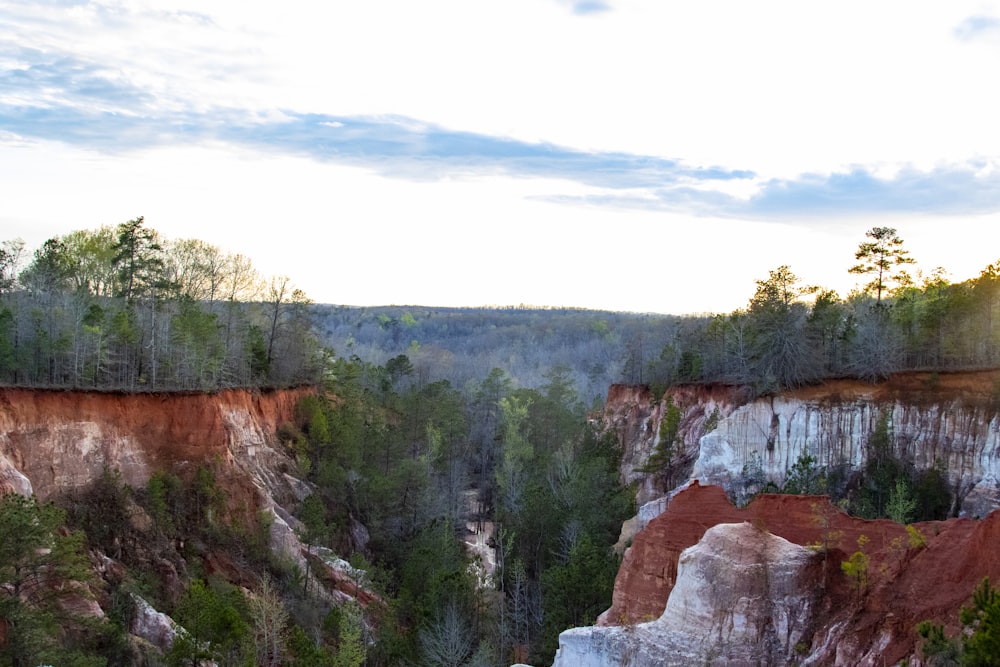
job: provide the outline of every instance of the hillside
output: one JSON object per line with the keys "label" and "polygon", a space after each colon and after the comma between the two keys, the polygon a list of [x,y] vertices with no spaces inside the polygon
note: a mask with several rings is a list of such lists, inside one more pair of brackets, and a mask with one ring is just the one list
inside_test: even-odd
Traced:
{"label": "hillside", "polygon": [[[200,653],[185,638],[196,637],[245,646],[238,651],[264,663],[279,656],[276,647],[255,642],[288,593],[274,583],[298,570],[300,581],[312,581],[312,592],[298,601],[324,613],[356,599],[364,610],[376,600],[361,576],[327,550],[301,543],[301,523],[293,516],[310,487],[294,476],[295,466],[276,435],[298,423],[297,407],[303,398],[317,394],[314,388],[261,392],[227,390],[216,393],[138,394],[0,389],[0,494],[5,494],[3,520],[9,521],[11,491],[62,506],[71,526],[85,531],[84,570],[78,571],[80,585],[54,596],[65,625],[74,635],[60,639],[63,652],[31,654],[55,656],[57,664],[79,664],[83,653],[101,655],[110,664],[157,664],[166,656],[169,662]],[[248,605],[263,604],[274,610],[248,624],[230,617],[226,632],[206,626],[213,614],[234,614],[244,596]],[[0,627],[0,654],[17,661],[17,648],[7,606]],[[30,597],[25,600],[31,618],[48,618],[45,604]],[[0,570],[8,577],[11,553],[4,551]],[[43,590],[52,585],[44,576],[34,584]]]}

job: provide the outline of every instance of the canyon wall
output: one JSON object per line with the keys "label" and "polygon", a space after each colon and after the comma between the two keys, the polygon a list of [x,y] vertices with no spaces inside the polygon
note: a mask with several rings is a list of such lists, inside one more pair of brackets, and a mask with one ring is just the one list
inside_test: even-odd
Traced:
{"label": "canyon wall", "polygon": [[[616,386],[610,390],[603,417],[604,428],[617,435],[622,451],[621,478],[635,486],[639,515],[625,526],[619,548],[624,551],[611,605],[595,626],[562,633],[556,666],[721,664],[882,665],[907,660],[920,665],[915,625],[923,619],[943,623],[951,634],[957,633],[959,611],[983,577],[1000,578],[1000,557],[993,545],[1000,536],[1000,497],[1000,370],[969,373],[909,373],[875,385],[842,380],[765,397],[754,397],[746,388],[721,386],[673,387],[661,398],[642,387]],[[746,468],[756,466],[779,487],[802,454],[812,456],[818,466],[850,472],[865,467],[872,436],[881,425],[887,427],[892,454],[917,470],[941,466],[953,496],[952,513],[965,518],[916,524],[917,534],[892,521],[866,521],[848,516],[823,496],[759,495],[741,509],[730,500],[741,496]],[[847,578],[840,566],[859,550],[870,562],[864,583]],[[774,586],[774,576],[795,585]]]}
{"label": "canyon wall", "polygon": [[[664,397],[654,397],[643,387],[612,386],[603,417],[606,428],[617,434],[623,450],[622,480],[636,485],[640,527],[665,508],[667,494],[694,479],[723,486],[734,493],[746,464],[758,463],[766,476],[780,486],[787,472],[803,453],[812,456],[820,467],[860,469],[865,463],[870,437],[883,418],[889,427],[893,453],[919,471],[938,464],[944,468],[955,502],[955,514],[981,517],[1000,505],[1000,371],[941,374],[923,373],[901,374],[876,385],[842,379],[774,396],[751,398],[746,388],[718,386],[672,387]],[[668,400],[681,411],[671,467],[666,473],[647,472],[647,465],[660,445],[661,429]]]}
{"label": "canyon wall", "polygon": [[258,475],[274,476],[282,456],[274,448],[278,426],[294,421],[296,404],[301,397],[316,390],[302,389],[262,392],[227,390],[212,394],[199,393],[133,394],[0,388],[0,489],[36,494],[41,501],[86,487],[107,469],[120,471],[125,483],[141,488],[154,471],[171,471],[214,461],[222,462],[224,469],[241,468]]}

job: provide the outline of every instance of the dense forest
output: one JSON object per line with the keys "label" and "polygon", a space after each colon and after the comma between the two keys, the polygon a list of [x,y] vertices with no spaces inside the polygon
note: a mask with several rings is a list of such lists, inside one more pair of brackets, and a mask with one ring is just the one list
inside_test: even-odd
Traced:
{"label": "dense forest", "polygon": [[321,352],[311,327],[306,296],[285,276],[262,279],[245,256],[225,253],[199,240],[166,241],[140,217],[114,227],[78,231],[48,240],[28,257],[21,240],[8,240],[0,244],[0,383],[25,386],[139,390],[206,390],[235,386],[267,386],[316,382],[321,368]]}
{"label": "dense forest", "polygon": [[831,377],[852,377],[875,381],[897,371],[922,370],[938,371],[997,367],[1000,362],[1000,261],[984,268],[978,277],[951,284],[944,268],[913,276],[906,268],[915,263],[893,228],[873,228],[859,245],[855,265],[848,269],[867,281],[843,300],[833,291],[803,284],[787,265],[776,268],[756,283],[756,290],[747,307],[730,314],[689,322],[687,327],[676,329],[657,359],[649,361],[648,377],[656,383],[720,382],[753,386],[761,393],[818,382]]}
{"label": "dense forest", "polygon": [[[276,664],[343,667],[366,665],[508,665],[519,660],[550,661],[561,629],[592,622],[608,606],[619,561],[608,548],[617,538],[621,522],[634,511],[630,492],[619,484],[617,441],[593,431],[565,373],[554,371],[539,389],[515,389],[502,370],[488,373],[468,400],[446,381],[420,382],[405,356],[379,366],[341,357],[327,363],[323,393],[300,401],[296,422],[283,425],[278,438],[295,465],[288,471],[307,482],[308,494],[293,507],[301,540],[313,554],[324,547],[350,560],[360,585],[375,592],[381,604],[334,603],[317,589],[322,567],[313,559],[307,572],[269,551],[267,516],[242,516],[228,504],[219,477],[226,474],[221,460],[202,467],[156,473],[144,488],[128,488],[113,469],[90,488],[43,506],[8,494],[0,508],[0,528],[25,537],[0,549],[0,579],[14,588],[0,588],[0,621],[7,621],[6,642],[0,642],[0,664],[120,665],[141,664],[192,665],[208,659],[220,665]],[[110,607],[106,621],[81,621],[60,605],[73,589],[31,599],[7,591],[44,590],[38,574],[57,570],[102,589]],[[125,634],[140,598],[170,615],[187,630],[165,655],[145,658]],[[463,542],[476,528],[494,536],[489,556],[472,557]],[[98,582],[88,563],[100,563],[104,581]]]}
{"label": "dense forest", "polygon": [[818,382],[830,377],[855,377],[874,381],[896,371],[990,368],[1000,364],[1000,261],[984,268],[978,277],[952,284],[944,267],[925,273],[910,270],[914,263],[894,228],[873,228],[859,245],[853,267],[845,257],[845,270],[859,275],[863,285],[844,298],[827,288],[804,285],[787,264],[760,279],[746,307],[728,314],[676,316],[553,308],[438,308],[422,306],[357,307],[314,304],[286,277],[261,278],[246,258],[196,240],[167,241],[137,218],[117,226],[76,232],[49,240],[29,256],[18,239],[0,243],[0,382],[19,385],[147,390],[208,389],[230,386],[278,386],[319,381],[326,356],[337,355],[379,365],[405,354],[421,382],[446,380],[465,394],[494,368],[504,369],[516,387],[539,387],[552,369],[563,368],[585,404],[599,403],[612,382],[650,384],[657,390],[676,383],[718,382],[753,386],[761,393]]}
{"label": "dense forest", "polygon": [[313,307],[319,336],[326,346],[342,354],[380,365],[402,353],[414,364],[416,374],[423,379],[448,380],[455,388],[473,387],[494,368],[502,369],[517,387],[540,387],[552,368],[564,369],[581,399],[591,406],[602,401],[610,384],[623,381],[640,384],[647,381],[648,364],[641,361],[656,358],[671,339],[671,334],[686,318],[656,314],[624,313],[578,309],[513,307],[507,308],[452,308],[409,306],[360,307],[319,305]]}

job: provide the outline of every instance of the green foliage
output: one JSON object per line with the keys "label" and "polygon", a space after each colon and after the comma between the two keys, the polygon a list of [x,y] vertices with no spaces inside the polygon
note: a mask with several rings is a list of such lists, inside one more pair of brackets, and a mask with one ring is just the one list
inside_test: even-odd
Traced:
{"label": "green foliage", "polygon": [[679,428],[682,414],[679,407],[674,403],[671,396],[667,396],[664,400],[665,404],[664,414],[661,420],[658,435],[658,440],[656,449],[645,466],[641,468],[641,472],[652,473],[663,473],[670,467],[673,462],[678,443]]}
{"label": "green foliage", "polygon": [[146,486],[146,503],[154,524],[154,528],[164,535],[170,536],[174,535],[179,525],[185,522],[184,513],[182,503],[183,483],[178,476],[157,471],[152,474]]}
{"label": "green foliage", "polygon": [[908,524],[913,518],[917,505],[916,499],[912,497],[908,482],[901,477],[896,480],[895,485],[890,492],[889,499],[886,505],[886,517],[898,523]]}
{"label": "green foliage", "polygon": [[919,529],[912,525],[906,525],[908,547],[914,550],[918,550],[926,547],[927,543],[926,538]]}
{"label": "green foliage", "polygon": [[958,665],[961,652],[960,644],[956,641],[946,638],[943,625],[934,624],[929,621],[921,621],[916,628],[918,635],[924,639],[920,650],[927,665],[934,667],[944,667],[950,665]]}
{"label": "green foliage", "polygon": [[962,625],[971,632],[963,637],[962,663],[967,665],[982,666],[1000,664],[1000,595],[990,586],[989,579],[985,578],[973,593],[971,606],[962,606],[960,617]]}
{"label": "green foliage", "polygon": [[877,301],[881,302],[883,294],[887,292],[891,284],[904,285],[908,284],[910,277],[901,269],[892,274],[895,267],[915,263],[903,246],[903,241],[896,233],[896,229],[887,227],[874,227],[865,234],[872,241],[861,242],[854,257],[860,262],[849,269],[851,274],[872,275],[873,279],[865,287],[866,291],[875,292]]}
{"label": "green foliage", "polygon": [[917,626],[917,632],[924,640],[921,650],[929,665],[963,665],[978,667],[988,667],[1000,665],[1000,596],[990,585],[989,578],[985,578],[974,590],[970,606],[962,606],[960,617],[963,629],[958,638],[950,639],[945,636],[943,626],[924,621]]}
{"label": "green foliage", "polygon": [[825,470],[819,467],[815,458],[807,453],[802,453],[787,473],[785,483],[781,490],[782,493],[790,494],[811,495],[824,494],[827,490],[827,482]]}
{"label": "green foliage", "polygon": [[939,461],[932,467],[920,472],[916,477],[913,483],[913,494],[916,505],[914,512],[914,521],[943,520],[947,518],[952,504],[952,496],[943,464]]}
{"label": "green foliage", "polygon": [[[319,379],[318,346],[304,307],[308,300],[290,287],[276,303],[260,304],[254,284],[259,281],[244,257],[223,255],[219,250],[201,241],[165,241],[139,217],[112,228],[75,232],[48,240],[34,252],[30,263],[0,293],[0,341],[0,379],[22,385],[137,390],[215,389],[225,386],[284,385]],[[0,262],[0,273],[17,267]]]}
{"label": "green foliage", "polygon": [[[909,489],[909,477],[904,463],[896,457],[893,451],[893,435],[891,427],[891,412],[887,411],[880,416],[868,441],[866,461],[862,474],[861,488],[851,504],[851,513],[864,518],[889,518],[888,510],[891,496],[896,493],[896,505],[892,508],[899,518],[912,518],[916,507],[912,505],[912,495]],[[897,490],[897,482],[903,482],[902,490]]]}
{"label": "green foliage", "polygon": [[0,595],[0,621],[6,625],[6,640],[0,647],[0,660],[15,666],[45,664],[104,665],[104,660],[97,657],[78,641],[79,633],[88,623],[69,614],[60,602],[75,595],[85,594],[86,589],[70,585],[53,585],[53,582],[86,582],[92,577],[85,553],[81,532],[64,533],[61,529],[65,521],[65,513],[52,504],[39,505],[34,497],[28,498],[15,493],[9,493],[0,498]]}
{"label": "green foliage", "polygon": [[610,606],[613,587],[619,563],[608,548],[595,544],[589,535],[584,533],[572,547],[566,562],[547,569],[541,576],[542,593],[547,611],[542,631],[544,642],[541,652],[545,655],[554,654],[559,633],[568,628],[592,625],[599,614]]}
{"label": "green foliage", "polygon": [[869,558],[864,549],[868,541],[868,537],[863,535],[858,538],[858,550],[852,554],[849,558],[841,563],[841,568],[843,572],[848,578],[853,588],[860,592],[864,591],[868,588],[869,574]]}
{"label": "green foliage", "polygon": [[100,477],[84,492],[69,505],[68,518],[69,522],[83,530],[90,545],[101,549],[109,555],[117,559],[121,559],[123,544],[133,539],[130,526],[131,489],[124,482],[119,471],[105,469]]}
{"label": "green foliage", "polygon": [[214,660],[221,665],[243,665],[253,654],[251,630],[248,622],[249,612],[245,598],[238,588],[218,579],[192,581],[181,597],[174,612],[174,617],[188,633],[180,635],[166,656],[169,665],[197,664],[199,660]]}

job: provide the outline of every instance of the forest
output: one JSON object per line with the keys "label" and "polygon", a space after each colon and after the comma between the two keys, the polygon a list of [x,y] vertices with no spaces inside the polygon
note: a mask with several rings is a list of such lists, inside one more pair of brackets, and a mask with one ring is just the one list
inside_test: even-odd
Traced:
{"label": "forest", "polygon": [[[645,383],[659,391],[676,383],[725,383],[751,386],[757,395],[843,376],[875,381],[901,369],[945,370],[996,367],[1000,261],[966,282],[950,283],[944,269],[910,275],[913,262],[894,228],[873,228],[844,265],[865,283],[847,297],[803,283],[784,265],[760,279],[746,308],[724,315],[677,316],[534,308],[357,307],[315,304],[286,277],[262,279],[247,260],[196,240],[167,240],[140,219],[51,239],[29,255],[18,239],[0,243],[0,384],[123,391],[211,391],[225,387],[319,386],[323,391],[299,405],[299,423],[282,428],[279,439],[311,491],[296,510],[301,539],[311,548],[327,547],[350,562],[385,603],[369,610],[329,605],[310,592],[311,574],[274,558],[265,547],[266,524],[226,515],[211,469],[157,475],[142,489],[128,488],[112,470],[93,490],[49,505],[5,499],[0,525],[35,527],[0,556],[0,578],[9,585],[44,553],[82,578],[81,553],[112,554],[128,571],[111,585],[112,614],[101,628],[76,628],[53,601],[21,605],[21,597],[0,594],[0,614],[15,629],[0,649],[0,664],[135,665],[135,650],[123,639],[135,594],[170,614],[190,631],[161,662],[185,666],[208,658],[221,665],[501,665],[551,662],[560,630],[593,622],[608,605],[619,559],[610,551],[624,519],[634,514],[633,491],[620,485],[618,444],[588,421],[612,382]],[[204,569],[205,558],[220,550],[256,573],[255,593]],[[471,526],[493,525],[495,564],[475,566],[460,539]],[[893,513],[896,475],[861,500],[874,516]],[[807,490],[821,472],[800,460],[787,492]],[[154,565],[165,560],[185,576],[181,590],[171,590]],[[127,518],[138,506],[154,520],[141,528]],[[908,514],[940,513],[937,505]]]}
{"label": "forest", "polygon": [[238,386],[283,386],[317,381],[323,354],[312,331],[307,298],[285,275],[263,279],[244,255],[226,253],[200,240],[167,241],[139,217],[113,227],[77,231],[50,239],[27,257],[23,241],[15,239],[0,243],[0,384],[36,387],[64,387],[137,391],[206,390]]}
{"label": "forest", "polygon": [[566,309],[450,309],[411,307],[352,308],[343,306],[316,306],[321,336],[333,348],[378,364],[397,354],[426,358],[429,371],[462,387],[467,377],[480,377],[489,367],[500,367],[526,386],[536,386],[542,373],[554,363],[568,366],[579,394],[589,400],[604,395],[609,384],[618,382],[652,385],[655,394],[676,383],[718,383],[749,386],[760,394],[846,376],[875,382],[895,372],[921,370],[939,371],[993,368],[1000,365],[1000,261],[982,268],[977,277],[952,283],[944,266],[921,272],[894,228],[876,227],[860,241],[855,258],[845,257],[845,271],[857,275],[861,285],[844,297],[824,287],[804,284],[789,265],[778,266],[757,281],[747,305],[731,313],[708,315],[676,315],[619,313]]}

